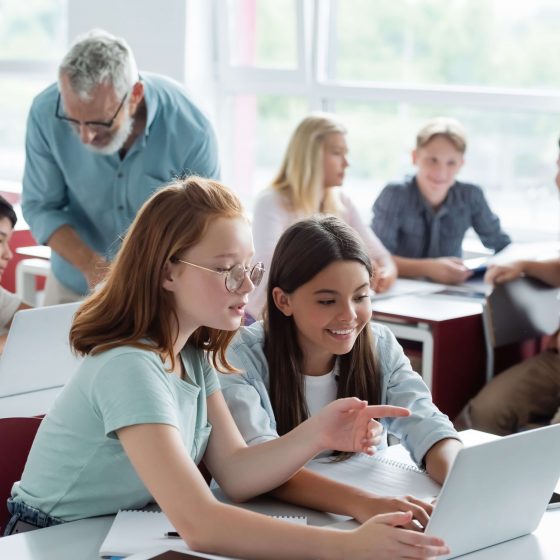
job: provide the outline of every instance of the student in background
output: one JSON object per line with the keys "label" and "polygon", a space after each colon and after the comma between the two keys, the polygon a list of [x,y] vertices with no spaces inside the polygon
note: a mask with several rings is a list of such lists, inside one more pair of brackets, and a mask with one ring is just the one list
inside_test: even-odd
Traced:
{"label": "student in background", "polygon": [[[13,258],[13,253],[9,245],[15,225],[17,221],[17,217],[12,206],[4,197],[0,196],[0,281],[9,262]],[[15,313],[19,310],[29,308],[27,304],[23,303],[18,296],[0,287],[0,331],[8,329]],[[5,332],[0,335],[0,353],[2,352],[6,341],[7,334]]]}
{"label": "student in background", "polygon": [[[346,129],[331,114],[313,114],[302,120],[292,135],[279,171],[271,186],[261,192],[256,201],[253,214],[253,234],[256,258],[264,263],[267,269],[277,242],[281,235],[289,226],[297,221],[318,213],[331,214],[338,216],[356,230],[364,242],[376,272],[372,288],[378,292],[386,291],[396,279],[397,270],[388,251],[362,220],[353,202],[339,187],[343,184],[345,171],[348,166],[347,155]],[[266,280],[250,297],[248,310],[253,317],[259,318],[266,300],[265,289]]]}
{"label": "student in background", "polygon": [[374,518],[353,532],[299,526],[217,502],[196,465],[201,459],[230,498],[240,501],[282,485],[313,456],[325,448],[371,452],[378,439],[374,416],[409,414],[404,408],[370,406],[356,398],[338,400],[283,438],[264,446],[248,448],[239,434],[225,404],[214,368],[233,371],[225,355],[227,344],[242,321],[247,296],[262,278],[262,263],[251,264],[253,249],[250,228],[235,194],[218,183],[191,177],[160,190],[142,207],[127,234],[105,282],[78,310],[70,335],[72,347],[86,357],[45,418],[32,447],[21,481],[15,484],[9,504],[12,517],[6,532],[17,531],[20,524],[44,526],[141,507],[155,499],[182,537],[193,549],[245,558],[423,558],[448,552],[440,539],[392,526],[409,524],[412,514],[400,512]]}
{"label": "student in background", "polygon": [[[560,329],[551,339],[547,350],[506,370],[493,378],[466,406],[454,422],[458,429],[472,428],[500,435],[505,435],[516,432],[522,427],[534,422],[543,422],[560,423]],[[485,280],[493,285],[511,281],[522,276],[531,276],[560,289],[560,258],[544,261],[520,261],[502,266],[493,266],[487,271]],[[560,153],[557,162],[558,168],[555,181],[560,194]]]}
{"label": "student in background", "polygon": [[[430,393],[420,376],[411,370],[410,363],[392,333],[385,327],[371,322],[372,309],[369,295],[372,267],[366,248],[351,228],[336,217],[315,217],[296,223],[285,232],[277,244],[270,269],[264,322],[257,322],[239,331],[228,349],[228,359],[243,375],[220,376],[223,394],[243,436],[249,445],[273,441],[315,415],[322,407],[340,397],[355,396],[368,402],[404,406],[411,410],[412,416],[382,420],[386,432],[398,437],[418,464],[425,464],[428,473],[438,482],[443,482],[461,445],[457,434],[448,418],[433,404]],[[298,474],[292,480],[296,486]]]}
{"label": "student in background", "polygon": [[472,274],[462,261],[462,244],[465,233],[472,226],[485,246],[498,252],[511,242],[510,237],[501,229],[499,219],[490,209],[481,188],[475,185],[457,181],[456,177],[463,165],[466,148],[466,134],[462,125],[453,118],[438,117],[428,122],[418,133],[415,148],[412,153],[412,159],[417,168],[417,175],[400,183],[391,183],[385,187],[373,205],[373,219],[370,227],[393,255],[399,271],[399,277],[425,277],[434,281],[449,284],[462,283]]}
{"label": "student in background", "polygon": [[[528,424],[547,422],[560,423],[560,330],[552,338],[547,350],[506,370],[493,378],[465,407],[454,423],[458,429],[472,428],[504,436],[516,432]],[[522,276],[529,276],[560,288],[560,258],[548,261],[519,261],[508,265],[491,267],[486,274],[486,280],[493,284],[508,282]]]}

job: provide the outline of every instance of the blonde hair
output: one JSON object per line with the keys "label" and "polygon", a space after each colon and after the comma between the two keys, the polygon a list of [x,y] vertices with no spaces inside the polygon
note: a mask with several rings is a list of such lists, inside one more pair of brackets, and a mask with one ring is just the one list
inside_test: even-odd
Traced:
{"label": "blonde hair", "polygon": [[324,113],[315,113],[303,119],[292,134],[280,169],[272,184],[272,188],[285,195],[291,211],[299,213],[304,217],[308,217],[318,212],[337,214],[339,210],[338,194],[335,189],[324,189],[323,163],[323,150],[326,136],[332,133],[346,134],[346,128],[332,115]]}
{"label": "blonde hair", "polygon": [[[218,217],[243,217],[243,210],[239,200],[233,192],[218,182],[197,177],[191,177],[176,181],[157,191],[143,205],[129,229],[103,286],[88,297],[76,314],[70,333],[71,346],[80,354],[95,354],[117,347],[128,345],[156,352],[171,361],[171,369],[175,366],[173,346],[177,337],[178,324],[173,295],[162,287],[165,265],[177,258],[203,238],[211,222]],[[228,371],[236,371],[226,360],[225,351],[236,331],[224,331],[201,326],[189,338],[189,344],[212,353],[213,367]]]}
{"label": "blonde hair", "polygon": [[421,128],[417,135],[416,144],[417,149],[424,147],[436,136],[443,136],[450,141],[453,145],[461,154],[465,153],[467,145],[466,132],[462,124],[455,119],[448,117],[437,117],[432,119]]}

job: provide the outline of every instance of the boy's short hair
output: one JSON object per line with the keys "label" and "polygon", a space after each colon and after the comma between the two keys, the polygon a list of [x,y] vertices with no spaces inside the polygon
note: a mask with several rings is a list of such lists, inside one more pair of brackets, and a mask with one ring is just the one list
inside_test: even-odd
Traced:
{"label": "boy's short hair", "polygon": [[8,218],[14,228],[17,221],[17,217],[12,205],[3,197],[0,194],[0,219],[4,218]]}
{"label": "boy's short hair", "polygon": [[466,132],[462,124],[455,119],[448,117],[436,117],[427,122],[420,130],[417,135],[416,144],[417,149],[424,147],[436,136],[443,136],[448,139],[459,152],[464,154],[467,146],[466,136]]}

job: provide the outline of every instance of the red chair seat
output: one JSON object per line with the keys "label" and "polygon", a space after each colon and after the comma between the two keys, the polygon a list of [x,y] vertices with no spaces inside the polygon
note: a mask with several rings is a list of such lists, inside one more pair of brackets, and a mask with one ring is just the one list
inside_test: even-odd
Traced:
{"label": "red chair seat", "polygon": [[32,444],[42,419],[35,417],[19,417],[15,418],[0,418],[0,537],[3,533],[3,530],[10,517],[6,504],[7,500],[10,496],[13,483],[20,480]]}

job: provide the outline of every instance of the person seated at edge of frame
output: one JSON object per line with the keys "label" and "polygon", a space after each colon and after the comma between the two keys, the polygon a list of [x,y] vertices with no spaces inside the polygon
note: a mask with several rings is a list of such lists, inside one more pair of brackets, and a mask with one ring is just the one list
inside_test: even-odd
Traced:
{"label": "person seated at edge of frame", "polygon": [[[16,214],[12,206],[4,197],[0,196],[0,281],[9,261],[13,258],[13,253],[9,245],[17,219]],[[25,303],[16,295],[0,286],[0,354],[3,351],[7,336],[6,330],[8,329],[15,313],[20,310],[31,307]]]}
{"label": "person seated at edge of frame", "polygon": [[[547,350],[508,369],[495,376],[464,408],[454,422],[458,429],[472,428],[500,435],[513,433],[530,424],[543,422],[560,423],[560,329],[551,339]],[[546,261],[519,261],[506,265],[490,267],[484,279],[493,284],[508,282],[522,276],[530,276],[560,289],[560,257]],[[555,181],[560,195],[560,153]]]}
{"label": "person seated at edge of frame", "polygon": [[[376,273],[373,279],[372,289],[377,292],[384,292],[392,285],[397,276],[397,269],[389,252],[363,221],[354,203],[341,189],[348,164],[347,130],[333,115],[317,113],[303,119],[292,134],[281,167],[271,186],[263,190],[257,198],[253,212],[253,232],[256,258],[268,267],[276,244],[282,233],[293,223],[317,213],[337,215],[355,229],[366,245]],[[248,310],[252,317],[260,318],[266,299],[265,290],[266,278],[249,299]]]}
{"label": "person seated at edge of frame", "polygon": [[[371,406],[356,397],[337,400],[285,436],[262,446],[246,447],[222,397],[215,369],[234,372],[226,357],[227,344],[242,323],[247,296],[263,277],[262,263],[253,263],[253,245],[249,223],[235,194],[218,182],[192,177],[158,190],[141,208],[126,235],[104,283],[88,297],[77,312],[70,333],[71,346],[85,358],[41,423],[20,481],[15,483],[8,504],[11,515],[5,534],[116,512],[121,509],[137,509],[155,500],[188,545],[195,550],[242,558],[323,558],[384,559],[433,557],[450,552],[441,539],[401,527],[412,522],[412,512],[395,512],[361,520],[365,523],[351,532],[293,524],[217,501],[196,464],[202,461],[230,499],[241,502],[284,485],[316,454],[328,448],[372,454],[380,438],[380,425],[372,418],[410,414],[406,408],[390,406]],[[312,507],[344,501],[336,484],[328,483],[317,497],[301,489],[296,503]]]}
{"label": "person seated at edge of frame", "polygon": [[[442,484],[462,444],[452,422],[433,404],[430,392],[419,375],[412,370],[408,359],[389,328],[371,322],[372,306],[369,295],[369,286],[373,269],[365,246],[353,229],[335,216],[309,218],[293,225],[284,232],[276,247],[270,269],[264,320],[242,328],[235,336],[228,350],[228,360],[243,374],[231,376],[219,375],[223,394],[241,433],[249,445],[262,444],[290,431],[336,398],[354,396],[371,403],[404,406],[412,411],[409,417],[383,419],[384,439],[378,450],[386,446],[388,433],[397,436],[418,464],[424,464],[431,477]],[[399,509],[411,508],[406,499],[401,501]]]}
{"label": "person seated at edge of frame", "polygon": [[78,38],[60,63],[57,83],[52,84],[34,99],[28,118],[26,140],[26,160],[22,188],[22,206],[23,214],[36,240],[52,248],[51,271],[47,278],[44,303],[49,305],[80,300],[103,278],[125,232],[144,201],[159,187],[174,178],[192,174],[217,178],[219,174],[217,143],[210,123],[188,96],[181,85],[166,77],[146,72],[139,74],[134,55],[126,41],[101,30],[94,30]]}
{"label": "person seated at edge of frame", "polygon": [[412,152],[412,160],[417,169],[416,175],[400,183],[390,183],[382,191],[374,203],[371,227],[375,233],[393,255],[401,277],[422,277],[445,284],[456,284],[465,281],[472,273],[462,262],[462,244],[466,231],[472,226],[485,246],[498,252],[510,243],[511,239],[501,228],[499,219],[491,210],[480,187],[473,184],[457,181],[456,176],[462,167],[467,144],[465,129],[455,118],[438,117],[429,121],[417,134],[416,147]]}

